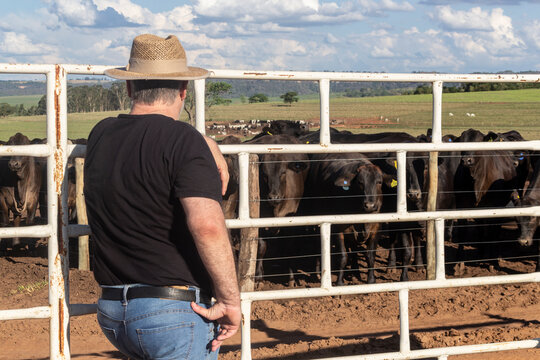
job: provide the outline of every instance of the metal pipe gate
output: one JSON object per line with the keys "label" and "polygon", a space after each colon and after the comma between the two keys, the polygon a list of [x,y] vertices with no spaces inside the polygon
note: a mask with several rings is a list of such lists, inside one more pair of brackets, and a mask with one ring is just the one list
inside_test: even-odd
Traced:
{"label": "metal pipe gate", "polygon": [[[221,145],[224,154],[239,153],[241,175],[239,219],[227,220],[227,227],[232,228],[309,225],[321,225],[322,275],[320,288],[298,289],[241,293],[243,318],[242,331],[242,360],[251,359],[250,327],[251,305],[253,301],[358,294],[377,292],[398,292],[400,308],[400,351],[391,353],[351,356],[346,359],[400,359],[438,357],[445,360],[450,355],[494,351],[540,347],[540,338],[513,342],[451,347],[411,351],[409,339],[408,306],[408,294],[410,290],[530,282],[540,282],[540,273],[447,280],[444,271],[444,219],[452,219],[515,216],[534,216],[540,214],[540,207],[487,210],[407,212],[405,196],[405,164],[407,151],[420,151],[433,152],[463,150],[540,150],[540,141],[485,143],[441,143],[442,86],[444,82],[540,82],[539,75],[415,74],[298,72],[280,72],[221,70],[213,70],[210,78],[266,80],[318,81],[320,90],[320,119],[321,129],[320,144],[302,145],[242,145],[241,151],[233,145]],[[266,153],[380,152],[396,152],[398,167],[398,204],[397,213],[279,218],[249,218],[247,171],[249,167],[249,154]],[[0,146],[0,156],[22,155],[47,157],[48,225],[0,229],[0,237],[48,237],[49,289],[49,306],[0,311],[0,320],[46,318],[50,319],[50,359],[70,359],[68,324],[70,316],[95,313],[95,304],[69,304],[69,290],[68,237],[91,234],[89,227],[84,225],[67,225],[67,191],[66,170],[68,157],[84,157],[85,147],[80,145],[67,145],[67,74],[102,75],[109,66],[59,64],[55,65],[0,64],[0,73],[45,74],[47,79],[47,145]],[[434,280],[332,287],[330,276],[330,225],[334,224],[413,220],[435,220],[436,275]],[[371,144],[367,147],[360,144],[330,144],[330,109],[329,98],[331,81],[404,82],[424,82],[433,84],[433,143],[417,144]],[[200,132],[205,133],[204,110],[204,98],[205,80],[195,80],[196,116],[196,127]]]}

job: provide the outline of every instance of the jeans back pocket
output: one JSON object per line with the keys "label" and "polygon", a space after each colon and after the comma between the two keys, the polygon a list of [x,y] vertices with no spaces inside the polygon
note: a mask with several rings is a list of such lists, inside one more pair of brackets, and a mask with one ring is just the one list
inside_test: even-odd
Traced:
{"label": "jeans back pocket", "polygon": [[195,323],[185,322],[177,324],[154,328],[141,328],[137,329],[137,333],[140,347],[146,356],[152,359],[189,359],[192,351],[194,340],[194,331]]}

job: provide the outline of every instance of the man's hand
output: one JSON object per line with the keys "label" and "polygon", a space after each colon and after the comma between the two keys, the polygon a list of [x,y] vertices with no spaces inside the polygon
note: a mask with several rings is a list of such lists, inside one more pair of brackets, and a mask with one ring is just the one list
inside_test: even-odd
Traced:
{"label": "man's hand", "polygon": [[221,345],[223,341],[233,336],[239,329],[241,322],[241,310],[239,305],[233,306],[226,305],[223,303],[218,302],[208,309],[202,307],[193,302],[192,301],[191,306],[194,312],[211,321],[216,321],[220,326],[219,332],[216,338],[213,340],[211,345],[212,351],[216,351]]}
{"label": "man's hand", "polygon": [[225,159],[219,148],[218,144],[210,137],[204,136],[204,140],[205,139],[210,149],[213,156],[219,172],[222,183],[222,195],[225,195],[228,186],[229,178],[229,174],[227,164]]}

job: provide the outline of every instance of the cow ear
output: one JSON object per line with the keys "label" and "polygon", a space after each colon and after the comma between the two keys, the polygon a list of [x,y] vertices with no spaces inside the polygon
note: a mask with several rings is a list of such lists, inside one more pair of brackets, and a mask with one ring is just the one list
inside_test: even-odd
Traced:
{"label": "cow ear", "polygon": [[491,131],[488,131],[490,132],[486,135],[485,135],[483,140],[484,142],[488,142],[499,141],[499,137],[498,134]]}
{"label": "cow ear", "polygon": [[340,187],[344,189],[345,190],[349,190],[349,189],[351,185],[353,177],[354,179],[355,174],[349,174],[344,176],[340,176],[334,181],[334,185],[337,187]]}
{"label": "cow ear", "polygon": [[304,162],[289,162],[288,167],[290,169],[298,173],[303,171],[307,169],[307,164]]}
{"label": "cow ear", "polygon": [[397,186],[397,181],[396,177],[390,174],[384,173],[383,174],[383,181],[386,186],[390,188],[393,188]]}

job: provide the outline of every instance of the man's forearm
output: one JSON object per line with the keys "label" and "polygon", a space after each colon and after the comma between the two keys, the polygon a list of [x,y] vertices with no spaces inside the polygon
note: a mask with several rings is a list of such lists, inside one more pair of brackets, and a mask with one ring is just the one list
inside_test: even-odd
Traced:
{"label": "man's forearm", "polygon": [[200,256],[213,282],[217,300],[227,305],[239,305],[239,292],[236,275],[234,259],[222,211],[219,203],[209,199],[193,198],[185,198],[180,200],[185,208],[189,227],[193,237]]}

